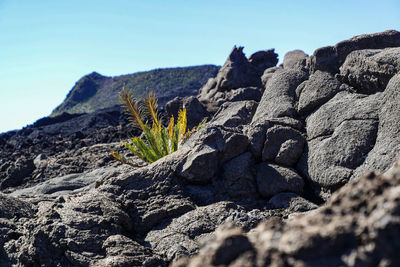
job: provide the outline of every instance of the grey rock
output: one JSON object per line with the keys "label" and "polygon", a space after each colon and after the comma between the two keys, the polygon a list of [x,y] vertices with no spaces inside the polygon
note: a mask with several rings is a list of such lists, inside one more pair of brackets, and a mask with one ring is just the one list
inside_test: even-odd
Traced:
{"label": "grey rock", "polygon": [[255,181],[255,161],[251,153],[247,152],[234,158],[228,162],[223,166],[223,179],[226,190],[231,197],[251,197],[256,195],[257,193]]}
{"label": "grey rock", "polygon": [[31,218],[34,214],[34,208],[31,204],[13,197],[0,193],[0,218],[9,219],[25,217],[26,218]]}
{"label": "grey rock", "polygon": [[[9,193],[24,188],[32,187],[39,184],[46,184],[46,181],[53,178],[69,175],[69,174],[73,175],[87,173],[98,168],[107,167],[114,167],[121,164],[113,159],[108,152],[112,149],[120,153],[125,156],[127,152],[122,144],[119,141],[118,143],[98,144],[76,149],[63,151],[52,155],[45,156],[46,158],[42,160],[38,161],[40,155],[35,158],[36,162],[36,169],[34,169],[28,182],[24,184],[22,188],[21,187],[9,189]],[[138,163],[143,163],[140,159],[133,157],[132,160]]]}
{"label": "grey rock", "polygon": [[347,55],[356,50],[371,49],[380,49],[392,47],[400,47],[400,32],[393,30],[389,30],[379,33],[359,35],[338,43],[334,46],[329,46],[317,49],[313,54],[310,61],[311,65],[311,71],[314,72],[317,70],[326,71],[332,73],[338,73],[340,67],[346,59]]}
{"label": "grey rock", "polygon": [[296,164],[302,153],[304,145],[306,141],[301,132],[297,130],[287,126],[275,125],[267,130],[265,140],[264,147],[262,153],[262,161],[271,161],[275,160],[279,164],[287,166],[292,166]]}
{"label": "grey rock", "polygon": [[396,74],[389,82],[383,96],[383,104],[379,111],[379,124],[376,142],[373,143],[373,149],[365,156],[365,160],[361,166],[356,169],[352,178],[355,179],[359,177],[364,173],[371,170],[386,171],[400,154],[400,134],[399,136],[400,123],[399,119],[400,115],[400,105],[399,107],[400,95],[399,91],[400,85],[400,75]]}
{"label": "grey rock", "polygon": [[354,170],[364,162],[366,156],[374,146],[378,128],[378,112],[382,102],[380,94],[374,95],[367,97],[361,95],[345,92],[341,92],[321,107],[307,118],[308,151],[304,153],[297,167],[304,175],[308,177],[318,186],[330,190],[335,190],[347,182],[352,175]]}
{"label": "grey rock", "polygon": [[275,66],[278,62],[278,54],[276,54],[274,49],[270,49],[268,50],[260,51],[256,52],[249,57],[249,61],[257,70],[260,75],[267,69]]}
{"label": "grey rock", "polygon": [[184,158],[188,156],[189,148],[183,148],[147,166],[138,169],[134,169],[130,172],[125,172],[111,179],[97,180],[97,191],[109,193],[116,196],[117,200],[127,211],[131,220],[137,235],[144,235],[151,229],[157,225],[165,219],[176,217],[194,209],[195,205],[187,195],[183,193],[185,186],[185,180],[178,176],[176,173],[182,163]]}
{"label": "grey rock", "polygon": [[96,192],[66,198],[60,197],[51,201],[43,201],[38,204],[36,215],[25,222],[25,229],[18,239],[11,239],[4,244],[4,252],[8,255],[10,262],[26,265],[41,265],[45,266],[58,265],[62,266],[81,265],[88,265],[92,261],[100,258],[99,255],[103,255],[102,244],[109,236],[125,232],[133,231],[131,221],[126,213],[122,211],[120,205],[111,199],[107,195]]}
{"label": "grey rock", "polygon": [[46,162],[47,156],[44,154],[43,153],[39,154],[39,155],[35,157],[34,161],[33,161],[36,168],[39,168],[46,164]]}
{"label": "grey rock", "polygon": [[189,153],[181,169],[178,174],[183,177],[188,181],[192,183],[208,183],[215,173],[217,169],[218,165],[218,159],[217,157],[218,153],[217,149],[206,145],[197,147]]}
{"label": "grey rock", "polygon": [[318,208],[319,207],[315,204],[305,199],[294,193],[280,193],[270,198],[269,202],[274,208],[281,209],[287,209],[288,211],[295,212],[303,212],[311,210]]}
{"label": "grey rock", "polygon": [[186,98],[177,97],[170,101],[166,105],[166,110],[169,118],[173,115],[175,119],[178,118],[178,110],[185,108],[187,117],[188,124],[188,128],[191,129],[196,126],[209,116],[209,115],[205,108],[201,104],[195,96],[185,97]]}
{"label": "grey rock", "polygon": [[189,151],[182,161],[178,170],[178,174],[189,182],[196,183],[207,183],[217,171],[220,166],[227,161],[245,152],[248,146],[248,137],[240,132],[228,131],[220,126],[216,126],[211,122],[198,132],[184,145],[188,152]]}
{"label": "grey rock", "polygon": [[306,119],[308,141],[319,137],[328,136],[332,134],[337,127],[346,120],[360,121],[365,120],[371,120],[378,121],[378,112],[382,104],[382,94],[379,94],[368,96],[346,92],[341,92],[325,104],[320,107],[317,111],[313,113]]}
{"label": "grey rock", "polygon": [[185,265],[190,267],[203,265],[212,266],[219,266],[211,261],[218,250],[220,252],[233,234],[245,236],[255,251],[245,250],[238,252],[230,266],[359,266],[398,266],[400,262],[398,255],[399,243],[396,237],[400,235],[400,221],[398,220],[400,180],[400,161],[396,166],[384,175],[369,174],[355,182],[347,184],[334,194],[330,200],[324,206],[311,212],[300,214],[291,214],[287,220],[274,217],[263,222],[246,234],[238,229],[222,229],[216,233],[218,238],[212,241],[194,257],[186,260]]}
{"label": "grey rock", "polygon": [[306,54],[301,50],[295,50],[286,53],[283,60],[283,68],[286,69],[295,69],[307,71],[307,61],[308,55]]}
{"label": "grey rock", "polygon": [[230,89],[239,88],[250,86],[254,86],[258,87],[260,84],[260,78],[254,65],[250,63],[243,53],[243,47],[236,47],[236,45],[233,49],[224,65],[221,68],[216,78],[217,82],[216,86],[218,90],[222,91]]}
{"label": "grey rock", "polygon": [[261,88],[253,87],[246,87],[248,88],[243,88],[233,89],[224,93],[217,93],[215,97],[215,106],[219,106],[226,102],[233,102],[240,101],[253,100],[259,102],[262,96],[262,92]]}
{"label": "grey rock", "polygon": [[347,56],[345,61],[340,68],[340,76],[341,80],[356,88],[358,92],[369,94],[384,90],[388,82],[394,75],[400,71],[400,48],[388,48],[384,49],[369,49],[353,51]]}
{"label": "grey rock", "polygon": [[141,245],[137,242],[122,235],[118,234],[110,236],[103,242],[102,249],[105,251],[106,257],[102,259],[98,260],[94,260],[90,262],[90,266],[94,266],[109,267],[109,266],[116,267],[124,266],[128,267],[133,266],[145,266],[149,267],[156,266],[161,266],[165,265],[165,263],[160,256],[156,255],[152,250]]}
{"label": "grey rock", "polygon": [[[263,58],[263,53],[254,56],[253,60],[254,65],[248,61],[243,52],[243,47],[237,47],[235,46],[224,65],[221,68],[214,80],[209,80],[200,90],[198,96],[199,101],[205,106],[208,112],[215,113],[218,109],[219,105],[227,101],[259,100],[261,94],[254,88],[248,88],[251,87],[262,88],[260,77],[262,73],[258,73],[260,66],[265,63],[265,58]],[[244,88],[239,90],[234,90],[234,89]]]}
{"label": "grey rock", "polygon": [[194,185],[188,184],[190,185],[185,186],[184,190],[190,198],[195,203],[199,206],[203,206],[211,204],[215,202],[216,192],[215,188],[210,184],[204,185]]}
{"label": "grey rock", "polygon": [[246,125],[250,123],[252,119],[257,107],[257,103],[254,101],[239,101],[241,102],[225,103],[223,104],[210,122],[211,125],[226,127],[238,129],[242,129],[244,125]]}
{"label": "grey rock", "polygon": [[218,91],[224,91],[237,88],[241,88],[250,86],[254,86],[259,87],[261,84],[260,76],[257,71],[257,69],[254,65],[250,63],[246,57],[243,52],[243,47],[237,47],[235,46],[228,57],[225,63],[218,72],[215,82],[209,80],[206,85],[200,89],[200,93],[199,94],[200,98],[206,98],[207,94],[215,87]]}
{"label": "grey rock", "polygon": [[279,70],[275,72],[268,82],[265,90],[256,112],[252,121],[283,117],[294,117],[298,114],[295,108],[295,91],[298,85],[307,78],[307,74],[305,72],[296,70],[288,69],[290,70]]}
{"label": "grey rock", "polygon": [[276,125],[279,125],[292,128],[300,131],[301,132],[305,132],[304,127],[301,121],[288,117],[284,117],[280,118],[270,119],[263,120],[265,119],[260,119],[256,121],[252,121],[250,125],[246,126],[245,130],[250,142],[250,149],[253,154],[258,158],[260,158],[262,153],[268,129]]}
{"label": "grey rock", "polygon": [[24,178],[25,178],[31,175],[35,168],[35,166],[32,159],[28,159],[23,156],[19,158],[12,164],[12,165],[7,168],[6,172],[6,176],[0,182],[0,189],[4,189],[8,187],[14,187],[19,185],[23,182]]}
{"label": "grey rock", "polygon": [[[145,238],[145,241],[149,243],[155,252],[161,253],[172,249],[169,260],[174,260],[176,252],[181,251],[183,246],[185,252],[190,255],[198,251],[199,245],[206,236],[213,233],[217,227],[226,222],[234,211],[239,210],[243,212],[243,209],[236,205],[230,202],[219,202],[206,206],[197,208],[179,217],[174,219],[170,222],[166,222],[148,233]],[[179,247],[175,245],[179,243]]]}
{"label": "grey rock", "polygon": [[308,80],[304,82],[303,88],[300,95],[298,105],[298,112],[301,114],[306,114],[312,111],[320,106],[325,103],[341,90],[341,83],[333,77],[333,76],[326,72],[317,71],[311,75]]}
{"label": "grey rock", "polygon": [[304,184],[303,178],[296,173],[293,169],[287,168],[274,164],[264,162],[257,165],[257,173],[256,178],[258,191],[264,198],[269,198],[279,193],[284,192],[294,192],[300,194],[303,192],[303,188]]}
{"label": "grey rock", "polygon": [[279,67],[273,67],[266,69],[261,77],[262,84],[264,88],[265,88],[268,81],[276,71],[280,69]]}
{"label": "grey rock", "polygon": [[95,183],[97,179],[108,179],[112,177],[116,176],[125,171],[129,169],[127,166],[120,166],[119,168],[111,167],[105,167],[93,170],[85,173],[73,174],[57,177],[47,180],[34,186],[16,190],[9,194],[13,196],[28,195],[37,195],[44,194],[57,195],[72,194],[85,191],[89,191],[95,187]]}

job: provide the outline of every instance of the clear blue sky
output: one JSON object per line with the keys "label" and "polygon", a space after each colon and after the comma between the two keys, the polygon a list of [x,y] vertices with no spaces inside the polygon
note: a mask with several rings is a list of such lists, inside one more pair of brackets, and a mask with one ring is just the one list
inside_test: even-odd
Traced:
{"label": "clear blue sky", "polygon": [[214,0],[140,0],[67,0],[0,0],[0,132],[23,127],[50,113],[61,102],[77,80],[85,74],[95,71],[107,76],[131,73],[162,67],[184,66],[206,64],[223,64],[233,45],[242,45],[247,56],[259,50],[275,48],[281,59],[288,50],[301,49],[310,54],[319,47],[330,45],[359,34],[376,32],[392,29],[400,30],[400,0],[335,1],[309,0],[298,1]]}

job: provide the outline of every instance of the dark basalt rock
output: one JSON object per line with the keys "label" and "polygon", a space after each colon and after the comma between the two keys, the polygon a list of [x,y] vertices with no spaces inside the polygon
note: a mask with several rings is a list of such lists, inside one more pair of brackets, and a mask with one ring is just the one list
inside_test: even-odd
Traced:
{"label": "dark basalt rock", "polygon": [[274,49],[268,49],[270,50],[259,51],[253,54],[249,57],[249,61],[252,65],[256,67],[257,70],[260,75],[267,69],[275,66],[278,62],[278,54],[276,54]]}
{"label": "dark basalt rock", "polygon": [[296,69],[306,71],[308,70],[308,55],[306,54],[301,50],[295,50],[289,52],[285,54],[283,62],[283,68],[286,69]]}
{"label": "dark basalt rock", "polygon": [[398,266],[400,262],[397,252],[400,247],[397,237],[400,236],[400,223],[398,219],[398,210],[400,203],[398,192],[400,188],[400,161],[390,171],[382,175],[368,174],[357,181],[348,184],[335,193],[327,204],[310,213],[293,215],[286,220],[275,217],[265,221],[252,231],[245,233],[236,228],[226,228],[216,232],[216,238],[200,249],[199,254],[189,259],[182,259],[171,266],[222,266],[214,261],[216,253],[231,255],[232,248],[226,245],[233,237],[244,241],[237,244],[236,253],[229,261],[224,262],[224,266],[315,266],[336,266],[340,265],[351,266],[377,266],[381,265],[392,266]]}
{"label": "dark basalt rock", "polygon": [[348,55],[353,51],[367,49],[380,49],[392,47],[400,47],[400,32],[393,30],[389,30],[387,31],[378,33],[359,35],[347,40],[338,43],[334,46],[329,46],[317,49],[311,57],[311,71],[314,72],[317,70],[326,71],[332,73],[339,73],[339,68],[343,63]]}
{"label": "dark basalt rock", "polygon": [[400,48],[388,48],[384,49],[377,49],[359,50],[351,52],[346,58],[346,60],[340,68],[340,74],[338,77],[345,82],[356,88],[359,93],[367,94],[371,94],[382,91],[386,88],[388,82],[394,75],[400,71]]}
{"label": "dark basalt rock", "polygon": [[237,47],[235,46],[224,65],[221,68],[215,78],[211,79],[200,89],[198,97],[200,101],[207,109],[210,113],[215,113],[220,105],[225,102],[229,102],[249,100],[259,101],[263,90],[261,79],[264,70],[274,66],[277,64],[277,54],[275,54],[273,49],[254,53],[248,60],[243,52],[243,47]]}

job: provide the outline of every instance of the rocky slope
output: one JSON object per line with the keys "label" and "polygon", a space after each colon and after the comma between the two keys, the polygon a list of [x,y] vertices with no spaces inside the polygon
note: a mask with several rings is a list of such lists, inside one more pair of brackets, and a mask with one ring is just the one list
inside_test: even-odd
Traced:
{"label": "rocky slope", "polygon": [[[235,47],[219,72],[202,87],[197,97],[177,97],[166,105],[168,114],[174,114],[182,104],[187,108],[189,121],[197,121],[208,116],[209,122],[188,140],[178,151],[150,165],[137,169],[114,162],[105,152],[111,148],[121,149],[116,139],[127,135],[120,119],[107,121],[109,110],[83,115],[66,115],[38,122],[41,128],[28,128],[24,134],[1,136],[0,144],[10,152],[14,146],[22,152],[12,154],[13,159],[1,165],[1,186],[4,194],[0,194],[0,266],[41,266],[342,266],[396,266],[400,264],[397,252],[400,248],[400,161],[390,168],[400,155],[400,31],[387,31],[380,33],[357,36],[333,46],[317,49],[311,57],[298,50],[286,54],[282,65],[277,66],[277,56],[273,50],[260,51],[247,58],[240,47]],[[82,124],[80,133],[70,131],[71,125]]]}
{"label": "rocky slope", "polygon": [[128,89],[133,89],[137,97],[141,97],[145,94],[145,90],[148,89],[156,93],[159,97],[159,105],[164,106],[166,102],[177,96],[187,96],[196,95],[199,87],[203,85],[209,78],[215,76],[218,71],[219,67],[212,65],[203,65],[201,66],[175,68],[159,69],[131,74],[111,77],[104,76],[98,73],[94,72],[83,77],[77,82],[68,94],[66,98],[53,112],[51,116],[55,116],[67,112],[71,114],[80,113],[90,113],[102,109],[112,107],[119,104],[119,94],[124,83]]}

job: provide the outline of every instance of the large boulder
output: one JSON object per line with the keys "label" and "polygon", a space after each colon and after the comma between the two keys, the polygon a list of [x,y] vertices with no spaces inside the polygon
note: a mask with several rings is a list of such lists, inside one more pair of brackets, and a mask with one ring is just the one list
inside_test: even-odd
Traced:
{"label": "large boulder", "polygon": [[302,157],[297,166],[305,176],[309,177],[317,186],[318,190],[322,187],[323,191],[329,191],[334,190],[346,183],[351,177],[354,170],[363,163],[365,157],[374,146],[378,128],[378,114],[382,101],[382,94],[367,96],[345,92],[341,92],[313,113],[306,119],[307,127],[308,149],[304,152]]}
{"label": "large boulder", "polygon": [[[261,158],[262,153],[266,140],[266,134],[268,130],[274,127],[285,128],[290,128],[297,132],[305,132],[304,126],[302,122],[298,120],[288,117],[284,117],[280,118],[275,118],[266,120],[260,119],[256,121],[252,121],[245,129],[247,135],[249,139],[250,145],[250,150],[257,158]],[[291,139],[289,138],[283,138],[283,142]],[[282,143],[279,143],[279,147]]]}
{"label": "large boulder", "polygon": [[[255,66],[249,62],[243,52],[243,47],[238,47],[234,46],[234,47],[223,66],[222,66],[217,75],[214,79],[215,82],[208,82],[204,87],[200,89],[200,96],[205,97],[212,89],[216,89],[216,91],[224,91],[232,89],[250,86],[258,86],[261,84],[260,77]],[[257,56],[255,56],[253,61],[256,61]]]}
{"label": "large boulder", "polygon": [[306,140],[302,133],[298,130],[291,127],[285,126],[277,125],[268,129],[266,133],[264,147],[262,153],[262,161],[274,161],[279,164],[287,166],[292,166],[296,164],[302,153]]}
{"label": "large boulder", "polygon": [[256,52],[249,57],[249,61],[252,65],[256,67],[257,70],[260,75],[267,69],[271,67],[275,67],[278,62],[278,54],[276,54],[274,49],[270,49],[268,50],[260,51]]}
{"label": "large boulder", "polygon": [[256,178],[258,190],[262,197],[269,198],[279,193],[284,192],[292,192],[300,194],[303,192],[304,183],[303,178],[296,173],[293,169],[287,168],[282,167],[278,165],[264,162],[257,165],[257,174]]}
{"label": "large boulder", "polygon": [[372,149],[369,153],[365,155],[365,160],[362,165],[357,168],[354,173],[352,178],[358,178],[363,173],[372,170],[386,171],[400,154],[400,137],[399,133],[400,125],[400,107],[399,103],[400,99],[400,74],[396,74],[389,82],[385,90],[383,98],[383,104],[378,113],[379,123],[377,136]]}
{"label": "large boulder", "polygon": [[255,179],[256,170],[255,163],[253,156],[250,152],[246,152],[234,158],[228,162],[223,166],[223,181],[225,189],[228,193],[230,197],[254,197],[257,193]]}
{"label": "large boulder", "polygon": [[379,33],[359,35],[344,41],[338,43],[334,46],[329,46],[317,49],[310,58],[311,66],[311,71],[314,72],[317,70],[325,71],[333,73],[339,73],[339,68],[343,63],[348,55],[353,51],[365,49],[380,49],[392,47],[400,47],[400,32],[393,30],[389,30]]}
{"label": "large boulder", "polygon": [[340,69],[340,76],[341,80],[356,88],[358,92],[363,93],[369,93],[369,94],[385,90],[387,84],[392,77],[400,71],[400,48],[387,48],[385,49],[369,49],[353,51],[347,57]]}
{"label": "large boulder", "polygon": [[23,180],[31,175],[35,168],[35,166],[32,159],[28,159],[23,156],[19,158],[16,161],[8,167],[3,175],[0,176],[1,180],[0,181],[0,189],[4,189],[8,187],[13,187],[18,186],[22,184]]}
{"label": "large boulder", "polygon": [[308,76],[306,72],[298,70],[287,69],[289,70],[282,69],[275,72],[267,83],[266,88],[253,119],[253,121],[264,120],[274,118],[285,117],[285,116],[294,118],[297,114],[295,107],[295,90],[300,83],[307,79]]}
{"label": "large boulder", "polygon": [[289,52],[285,54],[283,62],[283,68],[286,69],[295,69],[307,71],[307,59],[309,58],[307,54],[306,54],[301,50],[295,50]]}
{"label": "large boulder", "polygon": [[301,86],[302,88],[300,92],[296,92],[299,98],[298,103],[297,109],[299,113],[303,115],[312,112],[312,111],[328,101],[330,99],[337,93],[342,90],[341,83],[330,74],[326,72],[317,71],[311,75],[307,81],[303,82]]}

